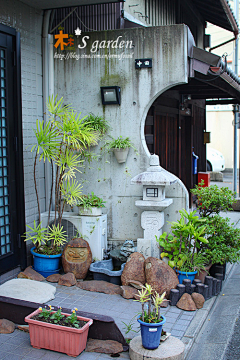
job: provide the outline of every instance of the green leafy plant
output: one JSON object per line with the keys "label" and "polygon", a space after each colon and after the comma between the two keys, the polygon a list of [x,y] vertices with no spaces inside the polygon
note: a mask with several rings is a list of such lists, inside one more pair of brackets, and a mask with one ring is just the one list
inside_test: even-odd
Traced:
{"label": "green leafy plant", "polygon": [[40,312],[41,311],[38,315],[39,318],[49,319],[51,315],[51,311],[52,309],[51,305],[49,305],[49,309],[48,310],[45,306],[44,308],[40,307],[39,308]]}
{"label": "green leafy plant", "polygon": [[32,229],[31,227],[27,225],[27,226],[30,230],[25,233],[26,239],[26,240],[30,240],[32,241],[34,245],[38,247],[38,251],[43,254],[54,255],[58,254],[62,251],[61,250],[62,245],[66,242],[67,234],[59,224],[55,225],[54,224],[48,228],[45,228],[41,227],[41,223],[37,226],[36,227],[36,222],[34,220],[34,226]]}
{"label": "green leafy plant", "polygon": [[[140,302],[142,306],[141,319],[143,322],[150,323],[158,323],[162,321],[162,319],[160,313],[160,306],[164,301],[168,301],[165,298],[166,292],[164,292],[161,296],[156,292],[154,292],[152,287],[151,285],[146,283],[145,286],[142,286],[142,289],[138,291],[138,295],[139,299],[133,301],[138,301]],[[147,305],[147,310],[145,310],[145,305]]]}
{"label": "green leafy plant", "polygon": [[77,206],[83,206],[84,209],[88,209],[92,207],[94,207],[101,208],[106,206],[104,205],[106,202],[107,201],[103,201],[103,199],[95,195],[94,192],[91,192],[91,194],[83,195],[82,195],[77,203]]}
{"label": "green leafy plant", "polygon": [[170,222],[172,234],[168,234],[165,232],[158,237],[156,235],[156,241],[163,250],[161,253],[161,258],[165,257],[169,257],[168,265],[181,271],[190,272],[202,269],[208,260],[202,250],[203,244],[207,244],[208,240],[204,237],[206,233],[206,229],[205,220],[200,218],[196,215],[196,211],[192,211],[188,214],[187,210],[179,210],[181,217],[177,222]]}
{"label": "green leafy plant", "polygon": [[208,187],[204,187],[204,179],[197,185],[196,185],[194,189],[191,189],[191,193],[197,196],[197,204],[199,211],[200,217],[205,217],[210,216],[214,214],[219,214],[220,211],[228,211],[232,210],[232,204],[236,202],[235,193],[230,190],[226,187],[222,187],[220,188],[216,185],[211,185]]}
{"label": "green leafy plant", "polygon": [[206,238],[208,239],[208,243],[202,247],[202,251],[207,258],[209,262],[223,264],[227,262],[233,263],[239,261],[240,257],[240,229],[234,228],[234,224],[231,224],[229,218],[224,218],[219,215],[220,211],[227,211],[232,210],[232,204],[236,202],[235,193],[230,190],[226,187],[218,188],[217,185],[212,185],[208,187],[203,187],[204,183],[203,181],[190,191],[197,196],[199,212],[206,225]]}
{"label": "green leafy plant", "polygon": [[229,218],[223,218],[218,214],[213,216],[206,219],[207,229],[207,235],[208,243],[203,250],[208,258],[209,262],[223,264],[227,262],[234,263],[240,260],[240,229],[234,227],[234,223],[231,224]]}
{"label": "green leafy plant", "polygon": [[61,312],[61,307],[59,307],[57,311],[51,314],[50,319],[53,320],[54,323],[56,324],[60,322],[60,319],[61,321],[64,317],[64,316]]}
{"label": "green leafy plant", "polygon": [[85,123],[92,127],[92,128],[100,134],[100,137],[102,137],[110,130],[110,126],[106,119],[104,117],[93,115],[95,114],[91,113],[86,117],[85,122]]}
{"label": "green leafy plant", "polygon": [[134,146],[130,140],[129,137],[127,137],[123,139],[122,136],[117,137],[116,139],[112,137],[112,140],[106,141],[105,145],[104,146],[107,150],[116,149],[114,148],[121,149],[132,148],[136,151],[135,147]]}
{"label": "green leafy plant", "polygon": [[36,320],[44,321],[44,322],[57,324],[58,325],[72,327],[77,328],[81,328],[86,322],[83,320],[78,320],[77,318],[76,311],[79,309],[75,308],[74,308],[71,315],[67,316],[61,313],[62,309],[59,305],[57,312],[56,310],[54,313],[52,306],[48,304],[48,310],[46,306],[44,308],[40,307],[39,306],[39,311],[37,315],[35,316]]}
{"label": "green leafy plant", "polygon": [[[40,120],[36,120],[36,128],[34,131],[36,139],[36,144],[32,146],[31,151],[35,153],[34,168],[34,180],[39,216],[39,222],[41,217],[40,208],[40,203],[37,184],[37,161],[49,161],[51,169],[51,183],[50,198],[48,206],[48,214],[47,239],[41,237],[45,232],[45,229],[41,234],[40,227],[34,224],[34,228],[29,228],[32,232],[29,237],[29,232],[26,233],[26,241],[31,239],[36,246],[35,252],[42,253],[42,244],[45,244],[45,248],[44,253],[46,253],[46,248],[49,247],[49,254],[57,249],[64,242],[65,235],[61,228],[61,224],[64,206],[66,203],[71,206],[75,205],[81,198],[81,186],[76,179],[76,173],[79,172],[83,162],[83,155],[86,148],[90,145],[97,142],[99,138],[98,132],[72,109],[70,105],[64,105],[64,100],[53,96],[49,98],[47,105],[48,113],[48,119],[47,124]],[[53,207],[54,211],[54,225],[49,229],[50,213]]]}
{"label": "green leafy plant", "polygon": [[67,317],[65,321],[71,324],[73,327],[78,328],[79,328],[79,321],[77,319],[76,311],[79,309],[75,308],[72,310],[72,314],[68,317]]}

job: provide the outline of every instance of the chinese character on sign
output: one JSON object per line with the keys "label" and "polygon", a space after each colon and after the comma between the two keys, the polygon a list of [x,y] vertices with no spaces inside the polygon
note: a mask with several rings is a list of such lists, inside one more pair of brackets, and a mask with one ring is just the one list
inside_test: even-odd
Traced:
{"label": "chinese character on sign", "polygon": [[64,39],[68,39],[68,34],[63,34],[63,32],[64,31],[60,30],[58,35],[55,35],[55,39],[58,39],[55,44],[54,47],[57,48],[60,44],[60,49],[63,50],[64,50],[64,46],[67,46],[68,44],[69,43],[65,43],[64,40]]}
{"label": "chinese character on sign", "polygon": [[143,68],[152,68],[152,59],[135,59],[135,67],[136,69]]}
{"label": "chinese character on sign", "polygon": [[[59,34],[56,34],[55,37],[56,41],[57,40],[55,44],[54,45],[55,48],[58,48],[60,44],[60,49],[63,50],[64,50],[64,47],[68,47],[67,46],[71,47],[75,44],[74,43],[73,35],[64,34],[62,29],[61,27],[61,31],[59,27]],[[67,42],[64,41],[66,38]],[[65,49],[67,50],[69,50],[70,49]]]}

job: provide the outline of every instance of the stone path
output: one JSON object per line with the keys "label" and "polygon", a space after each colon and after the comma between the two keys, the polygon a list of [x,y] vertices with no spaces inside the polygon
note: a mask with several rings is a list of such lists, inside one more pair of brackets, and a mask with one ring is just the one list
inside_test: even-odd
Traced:
{"label": "stone path", "polygon": [[[128,338],[132,338],[140,334],[132,331],[125,335],[125,327],[124,323],[128,324],[132,321],[133,325],[132,329],[138,332],[139,328],[136,317],[141,310],[141,304],[131,299],[127,300],[118,295],[109,295],[101,293],[85,291],[75,286],[71,287],[60,286],[56,284],[51,284],[56,286],[57,290],[55,297],[50,303],[51,305],[60,306],[71,309],[75,307],[82,311],[90,312],[113,317],[122,334]],[[63,354],[42,349],[38,350],[31,347],[28,333],[24,333],[16,329],[13,334],[6,335],[0,334],[0,360],[6,359],[9,360],[21,359],[28,360],[45,359],[49,360],[54,359],[69,359],[73,358]],[[187,312],[172,306],[166,308],[162,308],[161,313],[167,317],[167,321],[163,327],[165,331],[170,332],[174,336],[181,339],[197,312]],[[111,359],[110,355],[95,353],[88,353],[84,352],[74,359],[86,360]],[[119,359],[129,359],[128,351],[120,355]]]}

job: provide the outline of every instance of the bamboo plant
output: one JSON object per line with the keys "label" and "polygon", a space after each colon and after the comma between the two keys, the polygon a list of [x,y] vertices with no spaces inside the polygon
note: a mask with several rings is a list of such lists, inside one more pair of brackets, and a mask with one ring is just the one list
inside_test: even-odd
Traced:
{"label": "bamboo plant", "polygon": [[[141,317],[140,319],[144,322],[149,323],[158,323],[162,321],[160,313],[160,307],[163,302],[168,300],[165,299],[166,292],[165,292],[160,296],[157,292],[153,292],[153,289],[151,285],[146,283],[145,286],[142,286],[142,289],[138,291],[138,295],[139,299],[133,301],[138,301],[140,302],[142,306]],[[147,306],[147,310],[145,310],[145,303]]]}
{"label": "bamboo plant", "polygon": [[[64,105],[64,99],[51,96],[47,102],[48,118],[47,124],[42,120],[36,120],[36,128],[34,131],[36,139],[36,144],[32,146],[31,151],[35,153],[34,168],[34,182],[38,208],[39,222],[41,218],[40,204],[37,183],[37,162],[46,161],[50,163],[51,171],[51,183],[50,198],[48,208],[48,226],[46,230],[49,234],[49,228],[50,211],[54,208],[55,214],[54,219],[55,233],[50,232],[46,245],[51,248],[56,248],[57,241],[56,236],[62,239],[63,231],[61,224],[64,206],[67,202],[70,206],[76,205],[81,198],[81,185],[76,179],[76,173],[79,172],[83,162],[83,154],[85,149],[92,144],[96,144],[99,138],[98,132],[83,118],[73,110],[70,105]],[[35,230],[41,227],[41,223],[36,227],[35,223],[33,228],[28,227],[31,231],[26,233],[27,239],[31,239],[34,243],[34,235],[40,232]],[[40,252],[41,245],[41,241],[36,241],[36,252]]]}

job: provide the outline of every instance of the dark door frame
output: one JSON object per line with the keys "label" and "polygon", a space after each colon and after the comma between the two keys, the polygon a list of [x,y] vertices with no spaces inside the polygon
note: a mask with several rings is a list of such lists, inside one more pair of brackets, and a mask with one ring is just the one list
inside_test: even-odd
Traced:
{"label": "dark door frame", "polygon": [[23,160],[22,122],[22,110],[21,87],[21,64],[20,41],[20,33],[14,29],[0,23],[0,34],[7,35],[12,37],[12,60],[12,69],[11,67],[12,75],[12,98],[13,104],[11,116],[13,116],[14,121],[14,125],[11,129],[11,134],[8,138],[8,144],[11,155],[15,161],[10,165],[14,167],[10,172],[15,174],[15,178],[13,182],[15,187],[13,191],[15,194],[16,214],[15,219],[16,223],[10,225],[17,227],[16,236],[13,240],[14,244],[14,249],[17,254],[15,258],[14,264],[7,263],[7,255],[4,260],[0,269],[0,273],[3,273],[12,269],[20,265],[21,268],[26,267],[26,248],[23,236],[25,232],[25,210],[24,187]]}

